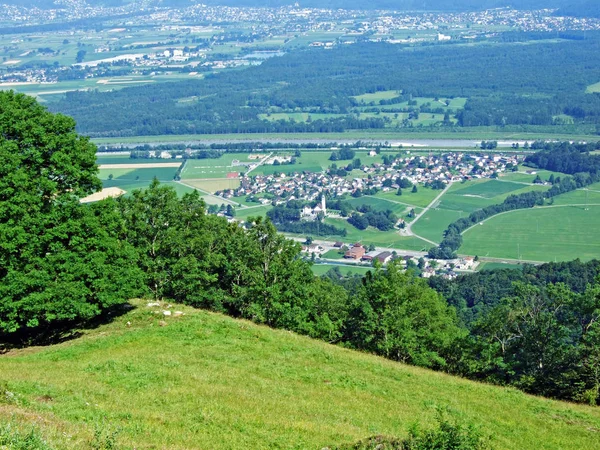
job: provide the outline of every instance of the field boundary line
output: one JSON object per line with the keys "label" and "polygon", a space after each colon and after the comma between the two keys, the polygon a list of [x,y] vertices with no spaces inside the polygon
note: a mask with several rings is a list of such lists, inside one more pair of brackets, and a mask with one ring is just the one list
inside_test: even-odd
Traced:
{"label": "field boundary line", "polygon": [[576,204],[556,205],[536,206],[532,208],[521,208],[508,211],[501,212],[485,219],[473,225],[461,232],[461,235],[463,235],[468,231],[475,227],[484,223],[496,217],[507,214],[525,210],[534,209],[547,209],[551,208],[574,207],[581,207],[596,206],[600,206],[600,203],[589,203],[587,204]]}

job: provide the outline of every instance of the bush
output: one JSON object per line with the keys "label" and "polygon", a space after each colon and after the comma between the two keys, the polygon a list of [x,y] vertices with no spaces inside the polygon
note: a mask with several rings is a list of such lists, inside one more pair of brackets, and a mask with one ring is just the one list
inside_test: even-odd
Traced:
{"label": "bush", "polygon": [[19,430],[16,425],[12,423],[7,423],[9,424],[0,425],[0,448],[5,449],[3,448],[14,450],[52,450],[52,447],[47,444],[40,434],[36,427],[32,427],[25,433]]}

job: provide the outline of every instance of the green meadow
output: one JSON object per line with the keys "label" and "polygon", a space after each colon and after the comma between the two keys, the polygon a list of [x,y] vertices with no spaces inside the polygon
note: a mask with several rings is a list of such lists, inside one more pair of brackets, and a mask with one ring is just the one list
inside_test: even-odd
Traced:
{"label": "green meadow", "polygon": [[311,267],[313,273],[317,276],[322,276],[330,270],[338,267],[340,271],[343,276],[350,276],[359,275],[364,276],[369,270],[373,270],[373,268],[368,266],[337,265],[321,264],[313,264]]}
{"label": "green meadow", "polygon": [[[175,304],[149,308],[144,301],[134,301],[132,310],[97,328],[83,331],[81,337],[55,345],[16,350],[0,356],[0,385],[5,395],[0,397],[0,419],[25,433],[33,425],[53,449],[137,448],[142,449],[317,449],[381,434],[404,437],[412,424],[434,425],[437,408],[443,408],[460,421],[479,425],[496,449],[599,449],[600,409],[529,396],[512,388],[498,387],[409,366],[282,331]],[[166,309],[184,314],[164,316],[162,311]]]}
{"label": "green meadow", "polygon": [[370,226],[365,230],[359,230],[348,223],[346,219],[330,218],[326,218],[325,223],[347,230],[347,237],[333,236],[328,236],[320,237],[320,239],[333,241],[342,240],[345,242],[359,242],[365,245],[374,245],[378,247],[389,248],[395,248],[418,251],[430,249],[431,244],[412,236],[402,236],[398,230],[380,231]]}
{"label": "green meadow", "polygon": [[462,245],[458,252],[464,254],[538,261],[566,261],[578,258],[584,261],[600,257],[600,239],[597,232],[600,219],[600,206],[571,206],[563,205],[513,211],[495,216],[464,232]]}
{"label": "green meadow", "polygon": [[472,212],[487,206],[501,203],[510,195],[516,195],[526,192],[536,190],[543,191],[549,189],[549,186],[537,185],[527,185],[520,183],[486,179],[482,179],[461,183],[454,183],[451,187],[430,210],[425,213],[414,225],[412,229],[416,234],[436,242],[441,241],[444,231],[448,225],[462,217],[466,217]]}

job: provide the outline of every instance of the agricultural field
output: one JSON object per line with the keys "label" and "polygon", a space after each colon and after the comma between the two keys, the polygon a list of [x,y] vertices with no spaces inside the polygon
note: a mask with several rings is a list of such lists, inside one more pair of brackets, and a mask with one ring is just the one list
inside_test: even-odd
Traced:
{"label": "agricultural field", "polygon": [[372,267],[364,266],[343,265],[321,264],[316,263],[311,266],[312,272],[317,276],[322,276],[330,270],[338,266],[342,275],[347,276],[359,275],[363,276],[369,271],[374,269]]}
{"label": "agricultural field", "polygon": [[463,183],[454,183],[441,199],[415,223],[412,229],[417,235],[422,236],[435,242],[439,242],[442,238],[443,233],[449,224],[462,217],[466,217],[472,212],[487,206],[503,202],[507,196],[535,190],[543,191],[549,189],[549,186],[537,185],[525,185],[521,183],[482,179]]}
{"label": "agricultural field", "polygon": [[372,244],[378,247],[403,249],[419,251],[427,251],[431,246],[431,244],[413,236],[402,236],[398,230],[392,230],[384,232],[378,230],[370,227],[365,230],[359,230],[348,223],[345,219],[331,218],[326,218],[325,223],[347,230],[347,237],[342,237],[338,236],[320,237],[320,239],[333,241],[342,240],[345,242],[359,242],[367,246]]}
{"label": "agricultural field", "polygon": [[354,96],[354,99],[360,102],[368,103],[373,102],[377,103],[381,100],[389,100],[398,97],[403,93],[401,91],[393,90],[388,90],[386,91],[380,91],[372,93],[368,93],[358,96]]}
{"label": "agricultural field", "polygon": [[[373,210],[382,211],[391,210],[398,216],[404,215],[408,213],[410,209],[414,209],[413,206],[399,203],[374,196],[363,196],[358,198],[349,198],[346,202],[354,207],[358,207],[361,205],[366,205],[371,206]],[[418,213],[418,209],[414,210]]]}
{"label": "agricultural field", "polygon": [[377,193],[375,197],[387,200],[392,202],[396,202],[410,206],[419,207],[423,208],[429,205],[440,192],[440,191],[435,190],[419,185],[416,193],[412,193],[410,188],[402,190],[402,195],[396,195],[396,191],[382,192]]}
{"label": "agricultural field", "polygon": [[477,267],[476,271],[491,270],[504,269],[519,270],[523,270],[523,265],[519,264],[506,263],[496,262],[481,262]]}
{"label": "agricultural field", "polygon": [[566,261],[578,258],[584,261],[600,257],[600,239],[597,225],[600,220],[600,206],[578,206],[558,205],[509,212],[495,216],[465,231],[463,235],[463,245],[458,251],[462,254],[540,261]]}

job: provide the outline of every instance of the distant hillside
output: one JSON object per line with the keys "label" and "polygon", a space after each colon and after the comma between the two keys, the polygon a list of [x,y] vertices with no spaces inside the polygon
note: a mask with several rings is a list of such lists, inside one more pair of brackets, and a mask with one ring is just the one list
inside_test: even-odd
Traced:
{"label": "distant hillside", "polygon": [[[358,0],[298,0],[299,6],[306,7],[356,9],[386,9],[424,11],[468,11],[510,6],[521,9],[559,8],[558,14],[595,17],[600,16],[600,6],[596,0],[463,0],[376,0],[372,1]],[[295,4],[295,0],[154,0],[154,4],[158,6],[181,7],[199,3],[211,5],[244,6],[249,7],[276,7]],[[64,4],[55,5],[55,0],[0,0],[0,4],[7,4],[25,6],[34,6],[45,9],[52,8],[65,8]],[[88,4],[96,6],[120,6],[134,2],[134,0],[87,0]]]}
{"label": "distant hillside", "polygon": [[23,430],[34,422],[53,448],[68,449],[104,448],[185,448],[189,449],[284,448],[316,449],[357,440],[379,434],[404,437],[410,424],[432,425],[437,407],[448,408],[462,421],[481,425],[483,432],[493,436],[492,444],[495,449],[599,449],[600,409],[537,398],[512,389],[496,387],[404,365],[247,322],[178,305],[149,308],[145,302],[135,302],[136,308],[109,324],[90,331],[78,339],[53,346],[19,350],[0,356],[0,422],[12,421]]}

